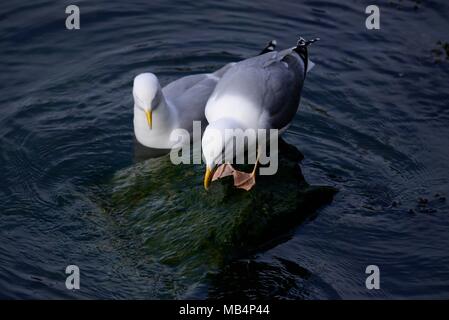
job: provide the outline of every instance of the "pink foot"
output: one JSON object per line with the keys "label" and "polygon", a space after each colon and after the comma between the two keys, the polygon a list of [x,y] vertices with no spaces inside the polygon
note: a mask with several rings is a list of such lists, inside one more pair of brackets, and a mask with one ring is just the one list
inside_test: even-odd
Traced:
{"label": "pink foot", "polygon": [[256,183],[254,174],[235,170],[233,175],[234,177],[234,186],[245,190],[248,191],[252,189]]}
{"label": "pink foot", "polygon": [[234,179],[234,185],[235,187],[243,189],[247,191],[251,190],[254,186],[256,182],[255,181],[255,175],[234,169],[231,164],[223,164],[218,167],[213,176],[212,181],[218,180],[224,177],[232,175]]}
{"label": "pink foot", "polygon": [[214,181],[227,176],[233,175],[233,174],[235,170],[230,164],[221,164],[216,170],[212,178],[212,181]]}

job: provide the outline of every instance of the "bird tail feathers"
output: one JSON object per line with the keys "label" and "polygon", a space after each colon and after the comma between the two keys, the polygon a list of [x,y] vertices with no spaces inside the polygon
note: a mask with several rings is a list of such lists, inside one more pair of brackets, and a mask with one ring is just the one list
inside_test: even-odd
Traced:
{"label": "bird tail feathers", "polygon": [[315,65],[314,61],[313,63],[310,59],[308,59],[307,68],[306,72],[308,73]]}

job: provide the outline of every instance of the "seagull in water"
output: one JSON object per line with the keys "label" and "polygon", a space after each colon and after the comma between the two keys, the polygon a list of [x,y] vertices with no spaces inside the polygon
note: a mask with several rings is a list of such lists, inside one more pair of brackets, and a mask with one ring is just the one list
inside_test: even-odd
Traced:
{"label": "seagull in water", "polygon": [[306,41],[301,37],[296,46],[282,51],[274,51],[238,62],[224,74],[216,86],[207,103],[205,109],[206,118],[209,123],[204,132],[202,140],[202,148],[206,166],[206,170],[204,178],[204,188],[208,189],[211,181],[227,175],[234,174],[234,184],[238,187],[248,190],[255,184],[255,176],[259,155],[254,166],[254,170],[245,178],[236,175],[236,170],[228,164],[220,165],[224,156],[226,156],[226,146],[233,145],[234,136],[225,133],[225,129],[242,129],[237,132],[242,132],[248,129],[256,130],[263,129],[278,129],[280,133],[285,131],[296,113],[299,106],[300,97],[306,74],[314,65],[308,58],[308,45],[320,39]]}
{"label": "seagull in water", "polygon": [[204,121],[204,108],[208,98],[215,87],[218,81],[223,75],[233,64],[228,64],[214,73],[193,75],[184,77],[172,82],[163,88],[161,88],[158,78],[152,73],[142,73],[135,77],[133,87],[134,109],[134,131],[137,141],[141,144],[147,147],[159,149],[171,149],[178,141],[169,139],[173,130],[180,128],[184,129],[191,133],[193,129],[193,121]]}
{"label": "seagull in water", "polygon": [[[204,108],[211,94],[215,88],[218,82],[228,70],[232,68],[235,63],[229,63],[220,69],[212,73],[192,75],[181,78],[170,83],[162,88],[157,77],[152,73],[143,73],[136,76],[133,85],[134,111],[134,131],[137,141],[144,146],[149,148],[170,150],[174,145],[179,145],[179,141],[173,141],[169,138],[174,129],[184,129],[192,133],[194,121],[205,121]],[[272,39],[260,54],[264,54],[273,51],[276,45],[276,41]]]}

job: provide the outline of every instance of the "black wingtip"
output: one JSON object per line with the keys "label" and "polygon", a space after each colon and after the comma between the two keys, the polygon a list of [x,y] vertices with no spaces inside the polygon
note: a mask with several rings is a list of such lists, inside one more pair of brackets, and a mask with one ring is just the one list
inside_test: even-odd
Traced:
{"label": "black wingtip", "polygon": [[316,38],[309,40],[305,40],[304,38],[300,37],[297,43],[297,48],[300,47],[306,47],[313,43],[321,40],[320,38]]}
{"label": "black wingtip", "polygon": [[267,45],[262,51],[260,54],[264,54],[265,53],[274,51],[277,44],[277,41],[275,40],[271,40]]}
{"label": "black wingtip", "polygon": [[309,59],[308,56],[309,56],[308,51],[308,46],[313,43],[320,40],[320,38],[317,38],[309,40],[305,40],[304,38],[300,37],[298,41],[295,49],[293,49],[302,59],[304,63],[304,79],[305,79],[307,72]]}

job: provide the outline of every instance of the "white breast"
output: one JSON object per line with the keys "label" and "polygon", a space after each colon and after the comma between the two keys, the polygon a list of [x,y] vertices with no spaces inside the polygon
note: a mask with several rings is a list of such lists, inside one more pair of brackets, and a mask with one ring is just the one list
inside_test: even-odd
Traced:
{"label": "white breast", "polygon": [[260,107],[246,97],[239,95],[226,94],[220,96],[220,98],[211,97],[206,105],[205,112],[206,117],[209,123],[225,118],[231,118],[236,120],[247,128],[257,128],[258,119],[261,113]]}

